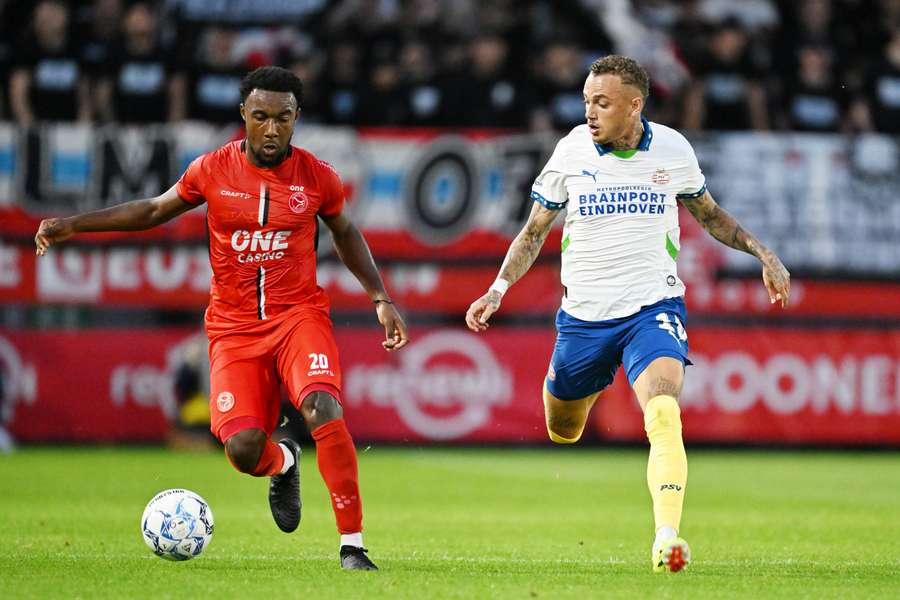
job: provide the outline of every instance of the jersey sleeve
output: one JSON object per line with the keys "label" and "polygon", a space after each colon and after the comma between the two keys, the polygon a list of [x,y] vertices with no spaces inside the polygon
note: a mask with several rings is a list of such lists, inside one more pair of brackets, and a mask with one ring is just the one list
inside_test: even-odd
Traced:
{"label": "jersey sleeve", "polygon": [[567,176],[564,166],[569,155],[569,135],[558,142],[550,158],[533,184],[530,197],[534,201],[551,210],[561,210],[567,205],[568,196],[565,184]]}
{"label": "jersey sleeve", "polygon": [[539,203],[546,208],[552,210],[562,210],[567,204],[568,200],[568,196],[565,184],[567,176],[559,171],[548,170],[549,163],[535,181],[532,186],[531,195],[532,200]]}
{"label": "jersey sleeve", "polygon": [[206,201],[203,192],[209,177],[207,172],[209,160],[209,154],[204,154],[197,158],[192,162],[176,184],[176,191],[180,198],[190,204],[199,205]]}
{"label": "jersey sleeve", "polygon": [[680,186],[676,197],[681,200],[688,200],[701,197],[706,191],[706,183],[705,178],[699,166],[694,150],[685,139],[688,163],[684,177],[684,179]]}
{"label": "jersey sleeve", "polygon": [[328,217],[340,214],[343,208],[345,202],[343,185],[339,176],[335,169],[328,163],[323,161],[319,161],[319,183],[322,196],[322,201],[318,210],[318,214],[323,217]]}

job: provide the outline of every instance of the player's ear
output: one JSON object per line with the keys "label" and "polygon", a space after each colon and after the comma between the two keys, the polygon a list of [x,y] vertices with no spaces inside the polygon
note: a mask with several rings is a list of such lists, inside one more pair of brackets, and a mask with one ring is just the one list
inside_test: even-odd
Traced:
{"label": "player's ear", "polygon": [[632,105],[632,116],[640,116],[644,107],[644,102],[642,96],[638,96],[633,98],[631,103]]}
{"label": "player's ear", "polygon": [[244,103],[242,101],[239,106],[239,112],[241,116],[242,120],[246,122],[245,107]]}
{"label": "player's ear", "polygon": [[300,115],[301,111],[300,107],[298,106],[295,112],[295,122],[298,120]]}

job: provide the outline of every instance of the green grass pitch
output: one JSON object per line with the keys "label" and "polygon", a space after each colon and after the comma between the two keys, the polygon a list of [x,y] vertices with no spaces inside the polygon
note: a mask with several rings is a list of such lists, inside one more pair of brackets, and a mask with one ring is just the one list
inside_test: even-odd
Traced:
{"label": "green grass pitch", "polygon": [[[0,460],[0,598],[308,598],[316,600],[362,598],[897,598],[900,567],[900,456],[892,453],[782,453],[689,451],[690,473],[683,533],[692,545],[695,563],[685,573],[654,575],[650,570],[651,517],[643,451],[562,447],[529,450],[389,448],[374,446],[360,453],[366,543],[380,573],[341,572],[333,517],[310,447],[303,457],[304,520],[295,534],[281,534],[271,520],[266,499],[267,482],[235,473],[221,453],[176,453],[160,449],[29,448]],[[185,487],[199,493],[212,505],[216,529],[212,544],[200,558],[175,564],[153,556],[142,541],[138,523],[145,504],[157,491],[170,487]]]}

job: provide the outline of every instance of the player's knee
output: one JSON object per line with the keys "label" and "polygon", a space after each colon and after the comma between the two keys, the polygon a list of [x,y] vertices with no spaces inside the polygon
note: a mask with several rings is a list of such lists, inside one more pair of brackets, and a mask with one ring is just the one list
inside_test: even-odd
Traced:
{"label": "player's knee", "polygon": [[246,429],[236,433],[225,441],[225,452],[233,466],[239,471],[245,473],[253,472],[263,453],[267,437],[264,431],[256,429]]}
{"label": "player's knee", "polygon": [[584,423],[577,423],[573,419],[565,417],[552,417],[548,415],[546,421],[547,429],[549,437],[553,442],[561,444],[571,444],[580,440],[584,429]]}
{"label": "player's knee", "polygon": [[593,404],[593,399],[587,398],[582,400],[564,401],[557,398],[550,393],[545,384],[543,394],[545,410],[545,421],[549,437],[553,442],[563,444],[571,444],[579,441],[585,428],[587,413],[585,409],[585,403]]}
{"label": "player's knee", "polygon": [[328,422],[343,418],[342,408],[339,402],[332,394],[322,391],[316,391],[311,393],[303,399],[300,411],[310,430],[314,429]]}

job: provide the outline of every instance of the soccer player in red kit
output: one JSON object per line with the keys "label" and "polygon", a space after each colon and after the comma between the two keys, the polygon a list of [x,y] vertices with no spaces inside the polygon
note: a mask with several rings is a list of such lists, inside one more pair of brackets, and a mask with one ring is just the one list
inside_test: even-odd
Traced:
{"label": "soccer player in red kit", "polygon": [[287,533],[296,529],[300,521],[299,445],[289,438],[274,444],[270,437],[279,419],[281,382],[303,417],[315,440],[319,470],[329,491],[341,538],[340,557],[344,569],[376,570],[362,545],[362,514],[355,447],[342,416],[340,369],[326,294],[316,283],[315,237],[317,216],[330,228],[338,256],[362,284],[372,301],[387,338],[382,344],[387,351],[397,350],[408,343],[407,327],[388,296],[363,236],[345,214],[341,181],[332,167],[308,152],[290,145],[302,98],[302,82],[288,70],[264,66],[248,74],[242,82],[240,111],[246,125],[246,137],[197,158],[173,187],[161,195],[79,215],[43,220],[35,237],[38,255],[43,255],[50,246],[81,232],[142,230],[152,228],[206,202],[210,258],[213,274],[205,323],[210,342],[211,430],[224,445],[227,457],[237,470],[256,476],[270,476],[269,503],[277,526]]}

